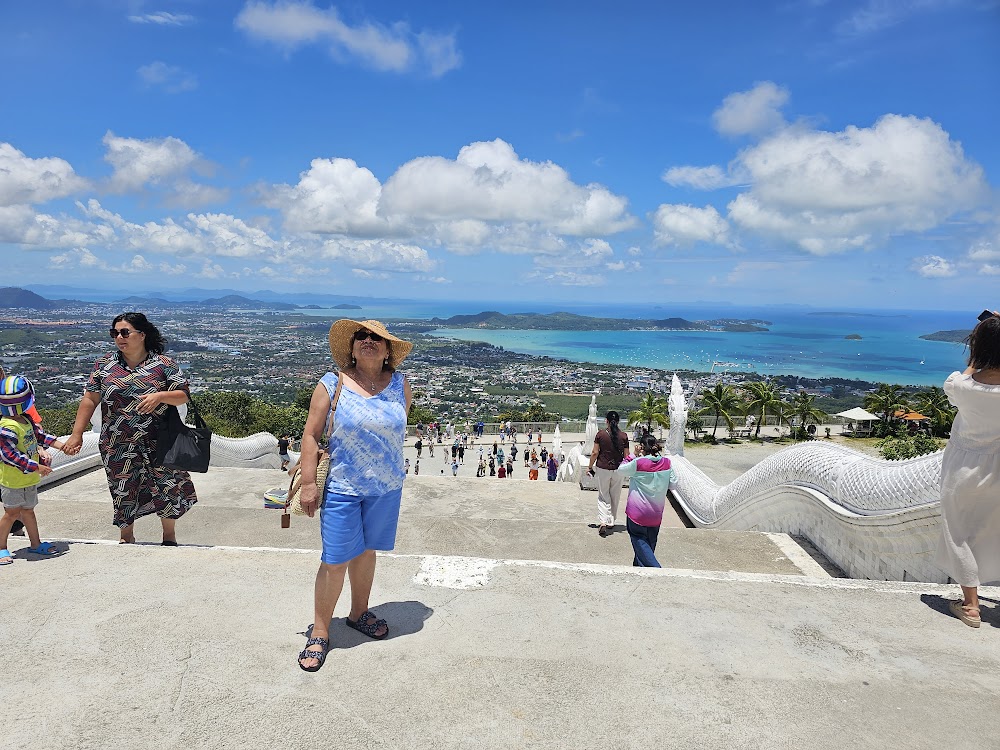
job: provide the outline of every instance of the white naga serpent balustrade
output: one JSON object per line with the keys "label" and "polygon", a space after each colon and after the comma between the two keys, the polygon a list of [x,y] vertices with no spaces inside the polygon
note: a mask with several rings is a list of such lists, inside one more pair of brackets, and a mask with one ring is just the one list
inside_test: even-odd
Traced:
{"label": "white naga serpent balustrade", "polygon": [[718,485],[680,454],[672,457],[678,476],[675,496],[692,522],[700,528],[781,532],[806,537],[832,562],[854,578],[947,582],[947,577],[933,562],[940,526],[939,485],[942,451],[901,462],[876,459],[840,445],[811,441],[773,454],[724,487]]}
{"label": "white naga serpent balustrade", "polygon": [[[280,468],[281,463],[277,450],[277,438],[269,433],[257,433],[246,438],[229,438],[217,435],[212,435],[211,450],[211,467],[276,469]],[[101,458],[98,448],[98,433],[88,431],[84,436],[83,447],[78,455],[70,457],[56,451],[51,451],[53,472],[41,480],[40,486],[68,479],[81,472],[101,466]],[[298,454],[290,453],[293,463],[297,460]]]}

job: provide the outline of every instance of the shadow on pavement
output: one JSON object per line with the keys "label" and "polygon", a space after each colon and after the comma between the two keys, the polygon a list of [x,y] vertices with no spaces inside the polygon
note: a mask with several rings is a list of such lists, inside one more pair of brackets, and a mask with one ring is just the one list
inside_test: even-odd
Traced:
{"label": "shadow on pavement", "polygon": [[[385,619],[389,627],[389,635],[383,640],[390,640],[414,634],[422,630],[424,622],[433,615],[434,610],[419,601],[388,602],[375,606],[370,610],[380,619]],[[331,622],[330,628],[331,638],[330,650],[354,648],[377,640],[369,637],[347,626],[345,617],[335,617]],[[312,625],[303,632],[298,634],[311,638]]]}

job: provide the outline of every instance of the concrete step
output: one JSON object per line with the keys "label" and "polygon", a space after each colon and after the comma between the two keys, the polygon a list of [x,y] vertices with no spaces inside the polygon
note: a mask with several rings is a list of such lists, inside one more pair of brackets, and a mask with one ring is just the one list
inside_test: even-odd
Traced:
{"label": "concrete step", "polygon": [[[406,554],[456,555],[488,558],[538,560],[574,563],[631,564],[633,553],[622,515],[613,533],[602,539],[596,531],[596,493],[581,491],[573,484],[540,482],[509,483],[476,478],[422,478],[406,480],[395,552]],[[280,529],[280,510],[263,509],[263,492],[288,481],[281,471],[254,469],[216,469],[194,478],[200,502],[178,524],[178,538],[185,544],[311,549],[320,548],[318,518],[293,517],[291,529]],[[663,527],[656,552],[663,566],[686,569],[829,576],[799,545],[785,535],[672,528]],[[117,540],[119,532],[111,525],[112,509],[103,469],[42,489],[38,516],[44,538]],[[161,539],[158,520],[148,516],[136,524],[136,539],[155,543]]]}

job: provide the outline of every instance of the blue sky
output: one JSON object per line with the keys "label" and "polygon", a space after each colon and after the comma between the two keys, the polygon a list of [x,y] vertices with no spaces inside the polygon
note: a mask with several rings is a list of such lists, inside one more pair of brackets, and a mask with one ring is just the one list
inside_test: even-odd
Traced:
{"label": "blue sky", "polygon": [[121,289],[220,288],[474,300],[788,303],[829,306],[969,309],[1000,305],[1000,147],[1000,3],[995,0],[897,0],[746,2],[353,3],[198,0],[68,0],[5,4],[0,11],[0,238],[4,285],[60,284]]}

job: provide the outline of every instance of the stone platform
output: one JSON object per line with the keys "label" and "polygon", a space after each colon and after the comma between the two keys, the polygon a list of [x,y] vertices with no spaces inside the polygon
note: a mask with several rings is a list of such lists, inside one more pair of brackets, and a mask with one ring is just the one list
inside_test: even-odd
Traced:
{"label": "stone platform", "polygon": [[[984,627],[972,631],[944,612],[955,587],[830,579],[798,557],[782,535],[678,530],[661,535],[662,570],[634,570],[625,532],[601,540],[590,527],[592,494],[526,481],[520,494],[469,492],[472,480],[408,479],[397,551],[381,555],[372,598],[373,609],[391,623],[391,638],[376,643],[343,626],[344,602],[336,609],[331,654],[319,674],[304,674],[294,662],[311,618],[312,582],[318,560],[316,522],[296,518],[290,531],[278,529],[278,512],[262,509],[259,491],[281,483],[275,470],[218,470],[197,479],[202,500],[178,526],[182,547],[117,546],[102,472],[44,490],[38,512],[44,538],[62,538],[63,556],[41,560],[23,553],[24,539],[12,538],[15,563],[0,569],[0,633],[8,655],[4,672],[5,746],[39,748],[369,748],[704,748],[990,748],[1000,703],[1000,591],[984,588]],[[142,519],[136,527],[139,540],[159,540],[156,519]]]}

